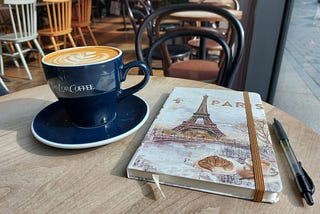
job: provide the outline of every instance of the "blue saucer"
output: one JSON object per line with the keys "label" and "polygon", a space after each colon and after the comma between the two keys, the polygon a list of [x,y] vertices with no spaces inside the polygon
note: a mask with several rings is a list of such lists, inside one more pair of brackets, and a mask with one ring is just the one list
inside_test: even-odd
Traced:
{"label": "blue saucer", "polygon": [[139,129],[144,124],[148,117],[149,113],[149,109],[147,103],[142,99],[134,95],[133,95],[123,99],[117,104],[116,111],[116,119],[107,125],[103,126],[88,128],[84,128],[76,126],[71,122],[69,117],[60,102],[55,102],[46,107],[37,114],[33,120],[31,125],[32,133],[36,139],[45,144],[54,147],[68,149],[78,149],[95,147],[105,145],[119,140],[126,137]]}

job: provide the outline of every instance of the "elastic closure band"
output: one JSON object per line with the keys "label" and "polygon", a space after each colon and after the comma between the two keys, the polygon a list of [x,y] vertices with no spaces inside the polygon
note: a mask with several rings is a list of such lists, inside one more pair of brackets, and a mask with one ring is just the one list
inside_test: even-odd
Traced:
{"label": "elastic closure band", "polygon": [[250,143],[250,147],[252,156],[253,170],[255,185],[255,192],[254,196],[253,201],[257,202],[261,202],[262,201],[265,190],[264,179],[261,165],[261,161],[257,140],[257,136],[253,117],[251,103],[250,104],[249,94],[247,91],[243,92],[247,121],[248,131]]}

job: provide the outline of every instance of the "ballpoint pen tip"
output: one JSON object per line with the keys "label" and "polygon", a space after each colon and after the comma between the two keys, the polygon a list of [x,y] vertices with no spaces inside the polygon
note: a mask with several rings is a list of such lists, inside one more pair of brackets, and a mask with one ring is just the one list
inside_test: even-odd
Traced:
{"label": "ballpoint pen tip", "polygon": [[304,193],[303,195],[308,205],[313,205],[314,203],[312,196],[310,193]]}

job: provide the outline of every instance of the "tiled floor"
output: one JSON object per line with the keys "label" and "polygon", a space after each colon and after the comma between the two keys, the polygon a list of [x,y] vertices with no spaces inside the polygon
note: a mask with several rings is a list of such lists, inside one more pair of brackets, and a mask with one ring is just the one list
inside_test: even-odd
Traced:
{"label": "tiled floor", "polygon": [[315,0],[302,0],[300,1],[295,1],[292,13],[292,17],[290,22],[286,45],[281,68],[273,105],[274,105],[299,119],[320,134],[320,4]]}

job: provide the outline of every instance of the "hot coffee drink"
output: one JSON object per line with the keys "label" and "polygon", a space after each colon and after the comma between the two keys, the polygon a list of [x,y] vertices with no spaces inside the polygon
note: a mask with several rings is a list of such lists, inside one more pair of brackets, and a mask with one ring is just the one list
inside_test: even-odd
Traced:
{"label": "hot coffee drink", "polygon": [[62,50],[58,52],[55,52],[44,57],[44,62],[48,64],[65,66],[82,65],[86,65],[95,63],[104,62],[112,59],[119,55],[120,53],[117,49],[109,47],[101,46],[90,46],[86,47],[83,47],[67,49]]}
{"label": "hot coffee drink", "polygon": [[[124,65],[122,59],[122,51],[116,48],[101,46],[87,46],[85,47],[79,47],[61,50],[48,54],[42,59],[42,63],[46,78],[52,90],[58,99],[63,105],[71,120],[76,125],[82,127],[92,127],[106,125],[111,122],[116,118],[116,104],[119,100],[131,95],[144,87],[148,81],[150,74],[149,68],[142,62],[131,62]],[[144,74],[144,79],[132,87],[125,89],[121,89],[120,83],[125,80],[129,70],[134,67],[139,67]]]}

